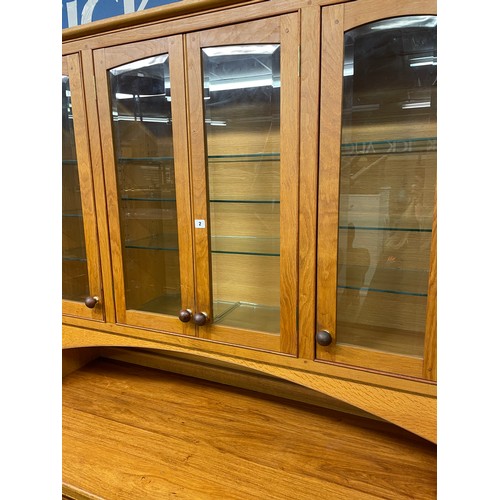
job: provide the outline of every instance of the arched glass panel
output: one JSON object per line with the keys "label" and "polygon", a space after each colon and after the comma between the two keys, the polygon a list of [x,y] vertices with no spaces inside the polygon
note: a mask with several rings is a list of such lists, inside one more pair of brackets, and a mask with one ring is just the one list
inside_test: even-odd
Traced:
{"label": "arched glass panel", "polygon": [[423,356],[431,241],[436,185],[436,158],[437,22],[435,16],[409,16],[387,19],[358,27],[345,33],[339,225],[337,316],[337,343],[417,356]]}

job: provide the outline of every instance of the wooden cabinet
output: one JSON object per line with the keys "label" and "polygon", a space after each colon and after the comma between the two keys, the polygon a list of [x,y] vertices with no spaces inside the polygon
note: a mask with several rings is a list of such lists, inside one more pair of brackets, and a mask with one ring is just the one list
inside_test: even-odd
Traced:
{"label": "wooden cabinet", "polygon": [[[126,16],[102,25],[67,29],[63,34],[63,55],[75,68],[69,72],[79,174],[68,181],[81,195],[85,246],[87,254],[86,278],[78,297],[100,297],[93,310],[73,299],[74,309],[63,309],[63,347],[116,346],[162,349],[234,364],[305,385],[386,419],[435,441],[436,391],[436,22],[434,2],[416,0],[403,5],[390,0],[357,0],[350,2],[280,0],[241,2],[222,8],[219,2],[186,0],[142,15]],[[63,135],[63,149],[71,143]]]}

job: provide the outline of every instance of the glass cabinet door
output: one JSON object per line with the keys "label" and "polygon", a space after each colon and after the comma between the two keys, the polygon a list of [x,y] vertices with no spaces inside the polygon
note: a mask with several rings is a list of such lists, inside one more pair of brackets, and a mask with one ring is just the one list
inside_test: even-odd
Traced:
{"label": "glass cabinet door", "polygon": [[179,311],[193,309],[191,241],[189,210],[189,190],[182,52],[182,41],[180,36],[104,49],[96,52],[96,81],[101,97],[99,103],[100,114],[104,117],[102,127],[112,255],[115,286],[117,320],[121,323],[192,334],[195,326],[178,320]]}
{"label": "glass cabinet door", "polygon": [[[433,15],[406,15],[371,21],[358,26],[339,28],[338,17],[339,9],[332,8],[325,14],[324,37],[343,42],[343,57],[330,52],[326,43],[323,56],[336,66],[337,75],[322,74],[322,127],[332,107],[341,108],[341,122],[337,131],[341,150],[330,149],[331,138],[321,131],[320,193],[319,197],[317,358],[420,377],[424,376],[423,365],[426,350],[431,348],[426,339],[435,309],[431,290],[435,276],[430,264],[435,258],[436,132],[437,49],[436,44],[437,17]],[[333,205],[339,211],[328,218]],[[345,14],[346,25],[350,18]]]}
{"label": "glass cabinet door", "polygon": [[94,204],[92,194],[91,167],[85,121],[85,107],[83,101],[83,92],[78,55],[69,55],[63,58],[62,73],[62,285],[63,313],[95,319],[102,319],[103,315]]}
{"label": "glass cabinet door", "polygon": [[298,92],[297,61],[298,45],[296,16],[291,15],[211,30],[188,35],[189,76],[194,208],[193,220],[196,255],[196,309],[193,320],[199,327],[199,336],[231,343],[296,354],[297,347],[296,332],[297,177],[298,147],[297,107]]}

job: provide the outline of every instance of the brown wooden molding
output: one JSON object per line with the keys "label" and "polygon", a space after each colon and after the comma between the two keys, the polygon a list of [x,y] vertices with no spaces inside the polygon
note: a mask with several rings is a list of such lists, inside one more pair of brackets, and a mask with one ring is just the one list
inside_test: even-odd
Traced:
{"label": "brown wooden molding", "polygon": [[377,417],[336,399],[285,380],[272,377],[247,369],[209,359],[201,359],[196,356],[158,350],[110,347],[100,349],[101,357],[125,362],[187,376],[198,378],[257,392],[276,396],[333,410],[369,418],[377,418]]}
{"label": "brown wooden molding", "polygon": [[437,428],[436,424],[437,408],[437,402],[435,397],[412,393],[401,390],[350,380],[343,379],[316,373],[311,373],[298,370],[292,370],[288,367],[268,364],[258,360],[244,359],[212,352],[202,352],[178,346],[173,347],[142,339],[133,339],[109,333],[104,334],[97,331],[76,329],[65,327],[63,331],[63,346],[70,347],[98,345],[102,346],[158,348],[188,354],[200,355],[214,360],[236,365],[268,375],[289,381],[332,397],[392,423],[432,442],[437,443]]}
{"label": "brown wooden molding", "polygon": [[193,14],[202,11],[212,10],[229,6],[233,4],[248,4],[261,2],[266,0],[180,0],[173,3],[151,8],[145,10],[113,17],[96,21],[83,25],[67,28],[62,30],[62,42],[88,36],[94,35],[113,30],[122,29],[141,24],[172,18],[177,16]]}

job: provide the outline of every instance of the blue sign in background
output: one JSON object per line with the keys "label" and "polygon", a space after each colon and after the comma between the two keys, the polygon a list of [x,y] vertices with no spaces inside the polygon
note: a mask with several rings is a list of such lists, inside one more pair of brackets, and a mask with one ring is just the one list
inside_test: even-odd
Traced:
{"label": "blue sign in background", "polygon": [[62,0],[62,29],[88,23],[94,21],[129,13],[180,1],[183,0]]}

